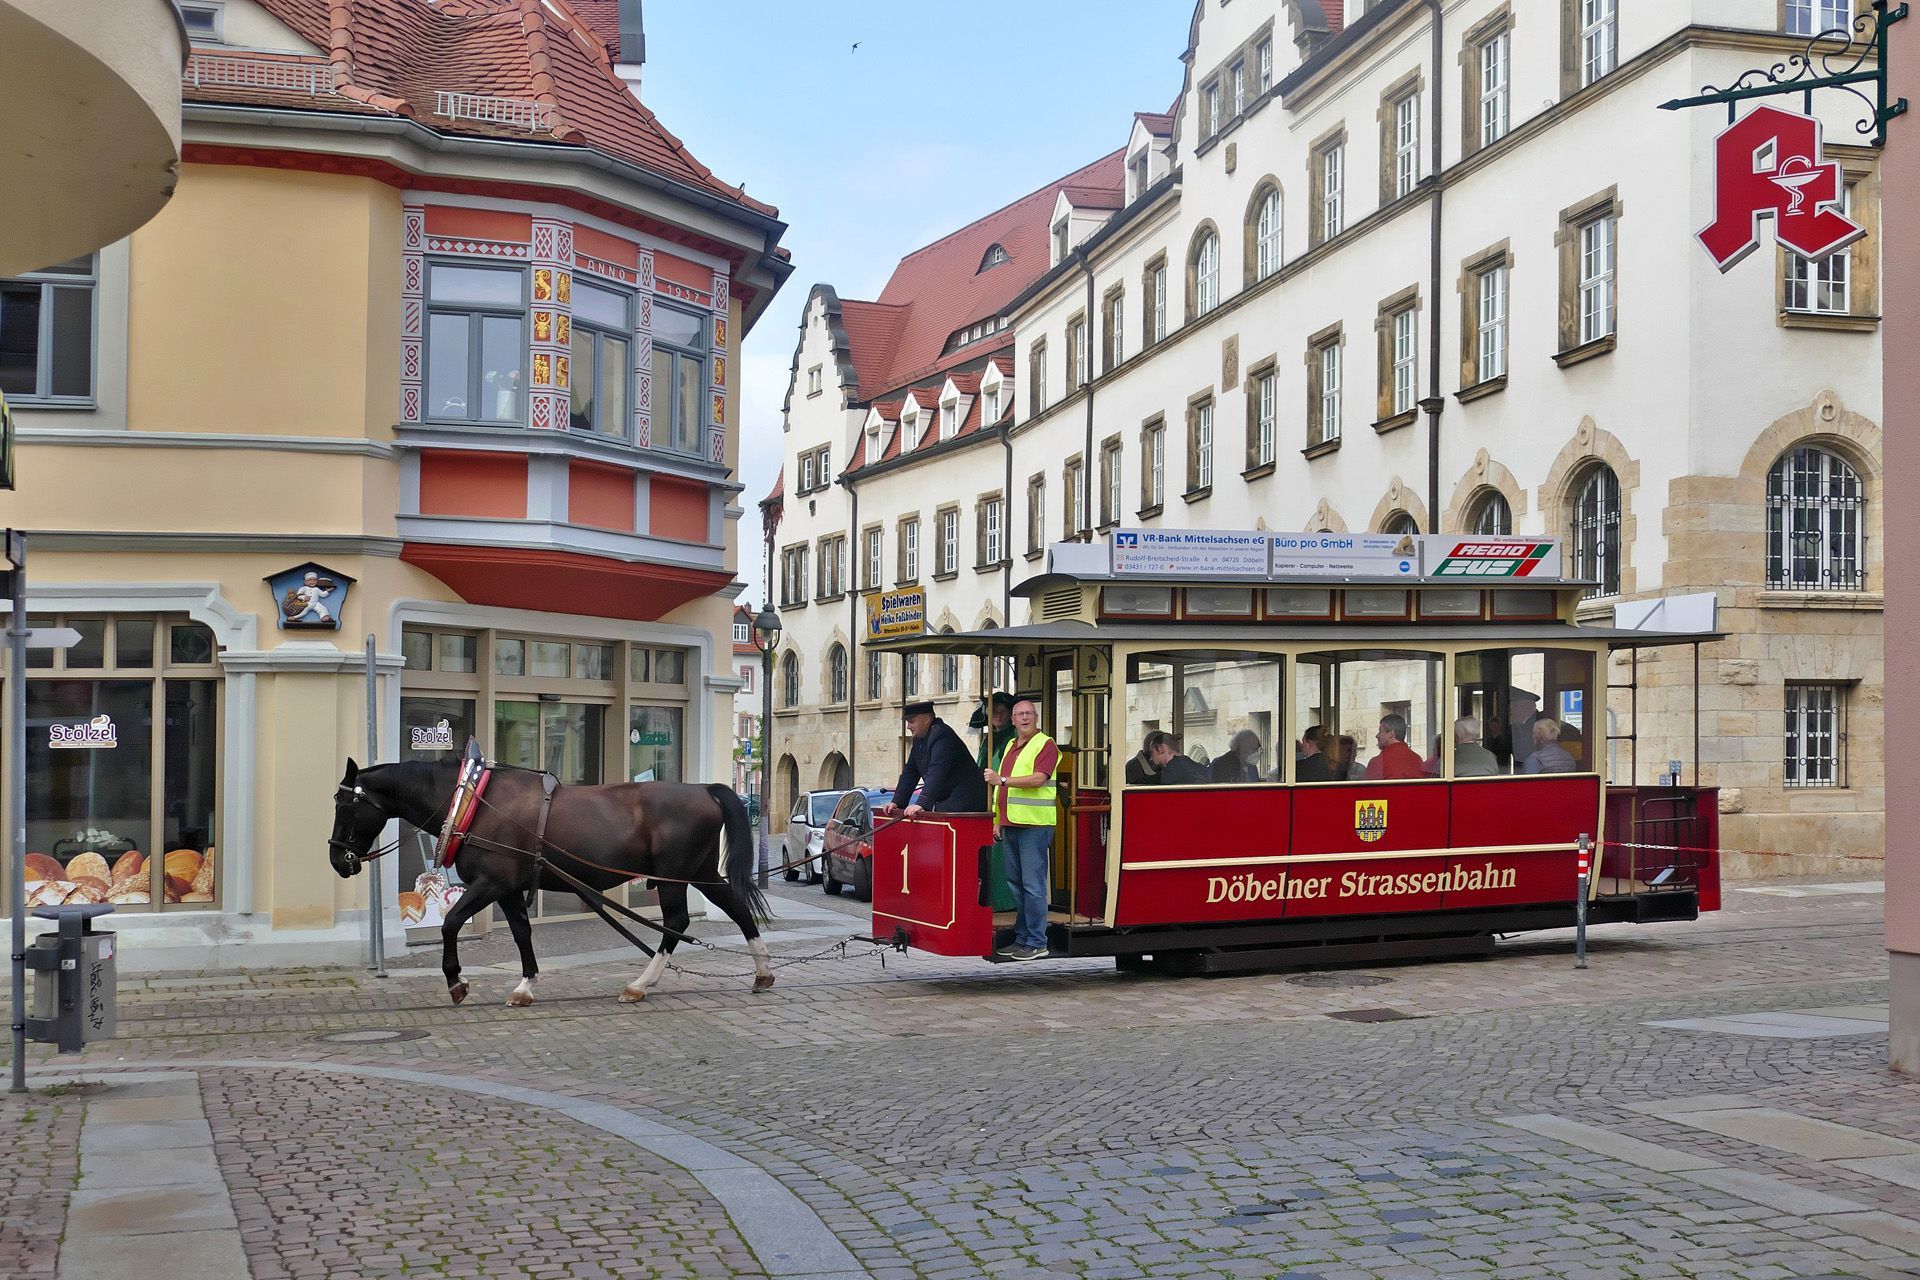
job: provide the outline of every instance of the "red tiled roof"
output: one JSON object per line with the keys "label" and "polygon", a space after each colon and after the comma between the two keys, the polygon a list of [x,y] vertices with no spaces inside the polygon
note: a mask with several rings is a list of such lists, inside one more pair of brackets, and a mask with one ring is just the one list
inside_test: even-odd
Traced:
{"label": "red tiled roof", "polygon": [[1135,117],[1138,122],[1146,128],[1149,133],[1157,137],[1170,136],[1173,130],[1173,118],[1172,114],[1138,112]]}
{"label": "red tiled roof", "polygon": [[1003,377],[1011,377],[1014,373],[1014,358],[1010,355],[995,355],[992,361],[993,365],[999,369]]}
{"label": "red tiled roof", "polygon": [[784,496],[784,469],[777,474],[773,487],[762,501],[762,505],[769,505],[781,502]]}
{"label": "red tiled roof", "polygon": [[[186,100],[254,103],[282,108],[382,114],[407,118],[444,134],[555,142],[590,148],[772,216],[775,210],[712,174],[633,94],[612,70],[612,54],[593,29],[614,0],[578,0],[591,16],[576,13],[567,0],[257,0],[264,8],[316,47],[329,51],[334,94],[311,95],[278,90],[184,84]],[[436,96],[441,91],[538,103],[550,113],[550,124],[538,134],[516,125],[438,116]],[[199,47],[195,58],[242,56],[248,62],[316,63],[317,59],[249,52],[234,56]]]}
{"label": "red tiled roof", "polygon": [[1321,7],[1325,15],[1327,28],[1330,34],[1337,35],[1344,29],[1344,9],[1343,0],[1320,0]]}
{"label": "red tiled roof", "polygon": [[978,391],[982,375],[978,373],[958,373],[950,375],[950,379],[959,393],[963,395],[975,395]]}
{"label": "red tiled roof", "polygon": [[[936,372],[945,362],[961,363],[980,358],[977,346],[946,352],[949,337],[962,326],[996,314],[1051,266],[1048,241],[1053,204],[1063,186],[1105,191],[1123,186],[1123,151],[1116,151],[1037,190],[902,259],[876,303],[891,310],[883,317],[869,312],[857,325],[853,312],[876,305],[843,301],[843,312],[863,400]],[[989,248],[997,243],[1007,252],[1010,260],[985,271],[978,270]],[[855,330],[862,325],[868,330],[865,343]]]}
{"label": "red tiled roof", "polygon": [[618,0],[566,0],[575,16],[605,47],[614,61],[619,62],[620,54]]}
{"label": "red tiled roof", "polygon": [[930,387],[914,387],[910,393],[915,402],[923,409],[937,409],[939,402],[939,389]]}
{"label": "red tiled roof", "polygon": [[1124,205],[1124,186],[1098,187],[1082,185],[1070,185],[1062,189],[1071,205],[1077,208],[1116,209]]}

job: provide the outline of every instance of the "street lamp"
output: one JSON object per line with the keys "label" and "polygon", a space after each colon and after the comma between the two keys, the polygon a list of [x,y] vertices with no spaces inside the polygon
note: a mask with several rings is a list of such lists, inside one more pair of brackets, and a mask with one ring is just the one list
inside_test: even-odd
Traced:
{"label": "street lamp", "polygon": [[762,656],[763,716],[761,731],[760,790],[760,823],[758,857],[758,886],[764,890],[768,885],[769,873],[767,834],[772,818],[770,806],[771,732],[773,701],[773,654],[780,640],[782,625],[778,615],[769,602],[764,604],[753,624],[753,643]]}

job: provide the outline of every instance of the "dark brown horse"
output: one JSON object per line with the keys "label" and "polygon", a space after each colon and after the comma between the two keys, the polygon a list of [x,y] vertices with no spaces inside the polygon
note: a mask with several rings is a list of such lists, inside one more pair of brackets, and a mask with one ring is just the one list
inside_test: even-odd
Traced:
{"label": "dark brown horse", "polygon": [[[491,903],[501,906],[521,956],[524,976],[507,1003],[529,1006],[537,973],[527,904],[534,889],[574,892],[556,868],[603,893],[633,878],[656,878],[666,935],[643,973],[622,990],[622,1002],[640,1001],[661,975],[689,919],[686,888],[692,883],[741,929],[754,962],[754,991],[766,990],[775,980],[754,918],[767,918],[766,900],[753,881],[754,857],[749,816],[737,793],[720,784],[652,783],[561,787],[554,791],[542,841],[536,839],[545,775],[528,770],[496,767],[454,864],[465,889],[443,923],[443,972],[455,1004],[467,997],[470,985],[460,977],[456,935],[467,920]],[[426,832],[438,833],[451,803],[459,768],[458,761],[381,764],[362,769],[349,758],[336,795],[336,821],[328,843],[331,865],[343,879],[358,874],[388,821],[399,818]]]}

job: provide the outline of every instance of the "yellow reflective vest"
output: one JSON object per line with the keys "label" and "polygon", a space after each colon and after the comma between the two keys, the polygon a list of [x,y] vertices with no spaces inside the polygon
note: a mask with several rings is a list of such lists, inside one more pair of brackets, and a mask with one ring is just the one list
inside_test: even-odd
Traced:
{"label": "yellow reflective vest", "polygon": [[[1005,812],[1007,823],[1030,826],[1054,826],[1056,813],[1056,781],[1049,774],[1041,785],[1033,787],[1006,786]],[[1044,733],[1036,731],[1023,747],[1016,741],[1009,746],[1000,771],[1002,778],[1031,775],[1036,772],[1039,758],[1046,747],[1053,745],[1053,740]]]}

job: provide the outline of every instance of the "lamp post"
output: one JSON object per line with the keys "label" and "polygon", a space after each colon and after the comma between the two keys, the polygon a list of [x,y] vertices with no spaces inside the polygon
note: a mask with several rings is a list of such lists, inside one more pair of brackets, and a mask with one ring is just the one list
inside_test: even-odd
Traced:
{"label": "lamp post", "polygon": [[770,754],[773,699],[773,654],[780,640],[782,623],[769,602],[764,604],[753,624],[753,643],[762,656],[763,717],[761,727],[760,792],[760,824],[757,866],[759,888],[766,889],[769,879],[769,866],[767,834],[771,821],[770,796]]}

